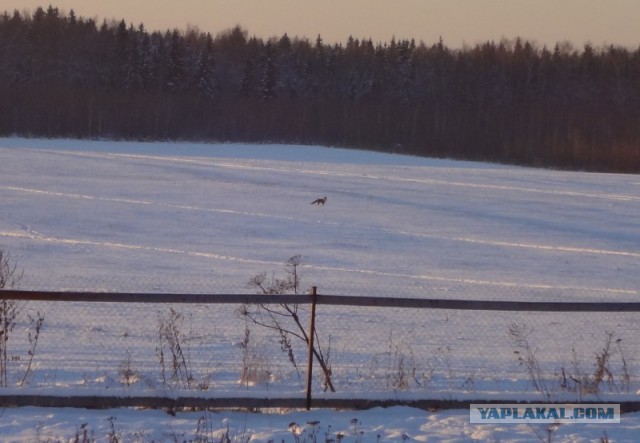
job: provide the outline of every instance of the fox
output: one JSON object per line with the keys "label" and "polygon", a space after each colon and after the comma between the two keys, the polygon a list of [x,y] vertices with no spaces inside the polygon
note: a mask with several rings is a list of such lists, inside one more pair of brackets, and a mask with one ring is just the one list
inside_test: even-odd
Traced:
{"label": "fox", "polygon": [[325,195],[323,198],[319,198],[315,200],[312,202],[310,203],[313,204],[320,205],[324,205],[326,202],[327,201],[327,197]]}

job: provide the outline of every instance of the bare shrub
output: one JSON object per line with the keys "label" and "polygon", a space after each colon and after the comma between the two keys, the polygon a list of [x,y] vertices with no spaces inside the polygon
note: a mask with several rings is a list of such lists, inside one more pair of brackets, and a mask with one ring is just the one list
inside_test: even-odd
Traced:
{"label": "bare shrub", "polygon": [[550,424],[540,425],[540,427],[536,426],[530,424],[529,426],[541,443],[552,443],[553,439],[553,433],[560,428],[560,423],[552,423]]}
{"label": "bare shrub", "polygon": [[[614,332],[606,332],[605,342],[601,350],[595,353],[595,360],[592,373],[584,372],[581,368],[578,354],[573,348],[571,352],[572,356],[571,364],[572,370],[562,367],[559,373],[555,373],[558,383],[555,387],[567,392],[575,392],[581,396],[588,394],[597,394],[601,391],[603,383],[607,385],[610,390],[621,391],[628,391],[630,386],[630,376],[627,362],[622,345],[622,339],[615,339]],[[515,353],[521,366],[525,367],[529,375],[530,381],[535,389],[549,398],[551,394],[545,381],[540,365],[528,337],[534,332],[524,324],[512,323],[509,327],[509,336],[516,348]],[[615,357],[620,361],[615,365]]]}
{"label": "bare shrub", "polygon": [[375,377],[379,367],[382,366],[384,373],[384,379],[387,389],[392,389],[404,391],[411,389],[413,387],[422,388],[429,384],[434,375],[435,367],[429,361],[424,369],[416,357],[410,345],[403,339],[398,339],[394,337],[393,332],[390,331],[387,342],[387,350],[383,352],[375,354],[371,361],[370,376]]}
{"label": "bare shrub", "polygon": [[[9,342],[19,316],[25,307],[26,303],[2,297],[2,289],[17,289],[23,276],[23,271],[18,269],[17,263],[13,260],[9,253],[0,248],[0,386],[4,387],[8,386],[8,364],[10,360],[21,361],[20,356],[9,356]],[[33,360],[44,321],[44,314],[38,313],[34,316],[27,314],[29,324],[28,337],[29,345],[26,369],[19,382],[20,386],[24,385],[31,373]]]}
{"label": "bare shrub", "polygon": [[163,383],[166,386],[170,385],[167,379],[167,372],[170,371],[169,377],[175,388],[180,387],[190,389],[195,381],[192,373],[185,353],[184,340],[184,336],[182,332],[183,315],[171,308],[167,317],[159,316],[159,322],[158,335],[159,343],[157,348]]}
{"label": "bare shrub", "polygon": [[268,357],[263,351],[261,346],[255,344],[251,341],[250,336],[251,332],[249,328],[245,326],[245,334],[243,340],[240,345],[242,349],[242,364],[241,383],[247,386],[257,384],[268,383],[271,379],[272,374]]}
{"label": "bare shrub", "polygon": [[[622,338],[615,339],[615,334],[612,332],[606,332],[605,344],[600,351],[595,353],[595,359],[593,372],[591,374],[583,372],[580,367],[577,354],[574,348],[572,351],[572,370],[570,373],[563,367],[561,371],[560,382],[560,387],[564,390],[571,392],[576,392],[581,395],[590,394],[596,394],[600,392],[603,384],[607,385],[609,389],[619,391],[628,391],[630,384],[630,376],[626,358],[622,345]],[[615,364],[617,355],[618,365]]]}
{"label": "bare shrub", "polygon": [[543,377],[543,373],[533,348],[529,341],[529,337],[533,330],[525,325],[514,322],[508,327],[508,333],[511,340],[516,349],[514,353],[517,357],[519,364],[525,367],[529,375],[531,383],[536,390],[549,398],[550,394]]}
{"label": "bare shrub", "polygon": [[18,302],[15,300],[0,299],[0,386],[5,387],[8,385],[8,365],[9,361],[8,350],[9,339],[15,327],[20,308]]}
{"label": "bare shrub", "polygon": [[[8,383],[7,373],[8,365],[8,344],[10,336],[14,329],[16,324],[16,320],[22,307],[16,300],[10,300],[3,297],[0,300],[0,386],[6,387]],[[23,275],[22,271],[18,271],[17,264],[12,259],[10,254],[0,249],[0,289],[11,289],[17,287]]]}
{"label": "bare shrub", "polygon": [[[239,313],[245,320],[258,326],[266,328],[277,333],[282,351],[286,353],[290,362],[300,378],[300,368],[297,361],[292,340],[297,339],[309,345],[309,337],[300,317],[299,306],[292,296],[292,303],[270,304],[246,304],[241,307]],[[247,284],[250,288],[256,289],[259,294],[270,295],[282,295],[287,294],[300,295],[300,277],[298,271],[301,261],[301,255],[291,256],[285,266],[286,276],[282,280],[274,276],[268,281],[266,273],[260,273],[249,280]],[[313,354],[321,368],[324,378],[324,389],[336,392],[331,379],[331,367],[329,363],[330,353],[330,347],[322,348],[320,338],[316,328],[314,339]]]}
{"label": "bare shrub", "polygon": [[32,365],[41,331],[44,321],[44,314],[42,314],[38,311],[35,317],[30,314],[27,315],[30,325],[28,333],[29,348],[28,351],[28,363],[22,378],[20,382],[20,386],[23,386],[31,373]]}
{"label": "bare shrub", "polygon": [[132,358],[131,353],[127,348],[125,357],[123,361],[119,364],[118,372],[120,377],[120,381],[128,387],[136,383],[140,380],[141,376],[135,369],[132,362]]}
{"label": "bare shrub", "polygon": [[0,289],[10,288],[17,288],[23,276],[23,271],[19,271],[16,262],[11,257],[9,253],[1,249],[0,250]]}

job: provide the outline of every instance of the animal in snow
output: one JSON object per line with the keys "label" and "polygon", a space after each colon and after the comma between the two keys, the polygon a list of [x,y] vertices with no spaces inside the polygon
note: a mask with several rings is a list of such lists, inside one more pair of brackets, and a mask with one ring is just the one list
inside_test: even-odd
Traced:
{"label": "animal in snow", "polygon": [[310,203],[313,204],[319,205],[323,205],[326,203],[327,199],[327,197],[325,196],[321,198],[319,198]]}

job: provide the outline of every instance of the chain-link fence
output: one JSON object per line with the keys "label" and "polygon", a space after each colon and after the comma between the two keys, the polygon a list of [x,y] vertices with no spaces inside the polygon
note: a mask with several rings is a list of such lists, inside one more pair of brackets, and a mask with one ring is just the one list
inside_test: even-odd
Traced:
{"label": "chain-link fence", "polygon": [[[414,399],[578,400],[611,398],[624,399],[640,389],[640,346],[637,342],[639,303],[522,303],[420,299],[404,297],[333,296],[319,294],[315,319],[313,398]],[[301,398],[305,397],[308,351],[310,299],[309,295],[244,295],[95,293],[7,291],[0,317],[4,342],[0,354],[5,392],[12,394],[24,392],[40,395],[151,396]]]}

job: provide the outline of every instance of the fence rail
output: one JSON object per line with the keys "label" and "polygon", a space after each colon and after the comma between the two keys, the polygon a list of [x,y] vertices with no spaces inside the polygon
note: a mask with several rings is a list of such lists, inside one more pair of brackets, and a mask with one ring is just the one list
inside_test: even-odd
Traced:
{"label": "fence rail", "polygon": [[[533,312],[640,312],[640,302],[530,302],[487,300],[435,299],[334,295],[326,295],[317,293],[317,305],[406,308],[427,309],[470,310]],[[312,304],[311,294],[284,295],[244,294],[192,294],[170,293],[129,293],[61,291],[31,291],[4,289],[0,291],[0,298],[31,301],[87,302],[106,303],[223,304],[246,304],[250,303],[271,304],[293,303],[298,304]]]}
{"label": "fence rail", "polygon": [[[640,313],[640,303],[630,302],[539,302],[497,301],[446,299],[421,299],[415,298],[325,295],[314,292],[315,288],[309,294],[292,295],[152,293],[29,291],[9,289],[0,290],[0,299],[57,303],[67,302],[120,304],[124,303],[149,304],[179,304],[190,305],[225,304],[229,305],[258,304],[264,305],[275,304],[342,306],[377,308],[428,309],[458,311],[471,311],[575,313]],[[352,395],[343,397],[338,394],[321,398],[311,398],[311,371],[314,353],[308,352],[308,368],[307,397],[269,395],[237,396],[180,395],[166,396],[152,396],[119,394],[113,395],[53,395],[25,393],[11,389],[4,391],[0,387],[0,406],[36,406],[104,408],[121,406],[162,407],[170,408],[187,407],[238,408],[303,407],[333,407],[350,408],[399,405],[406,405],[429,409],[454,408],[466,407],[469,403],[492,402],[502,402],[519,403],[523,401],[514,398],[492,399],[455,400],[429,397],[427,392],[421,398],[397,396],[387,399],[356,398]],[[622,411],[640,410],[640,401],[621,401]],[[315,310],[311,309],[308,337],[314,337]]]}

